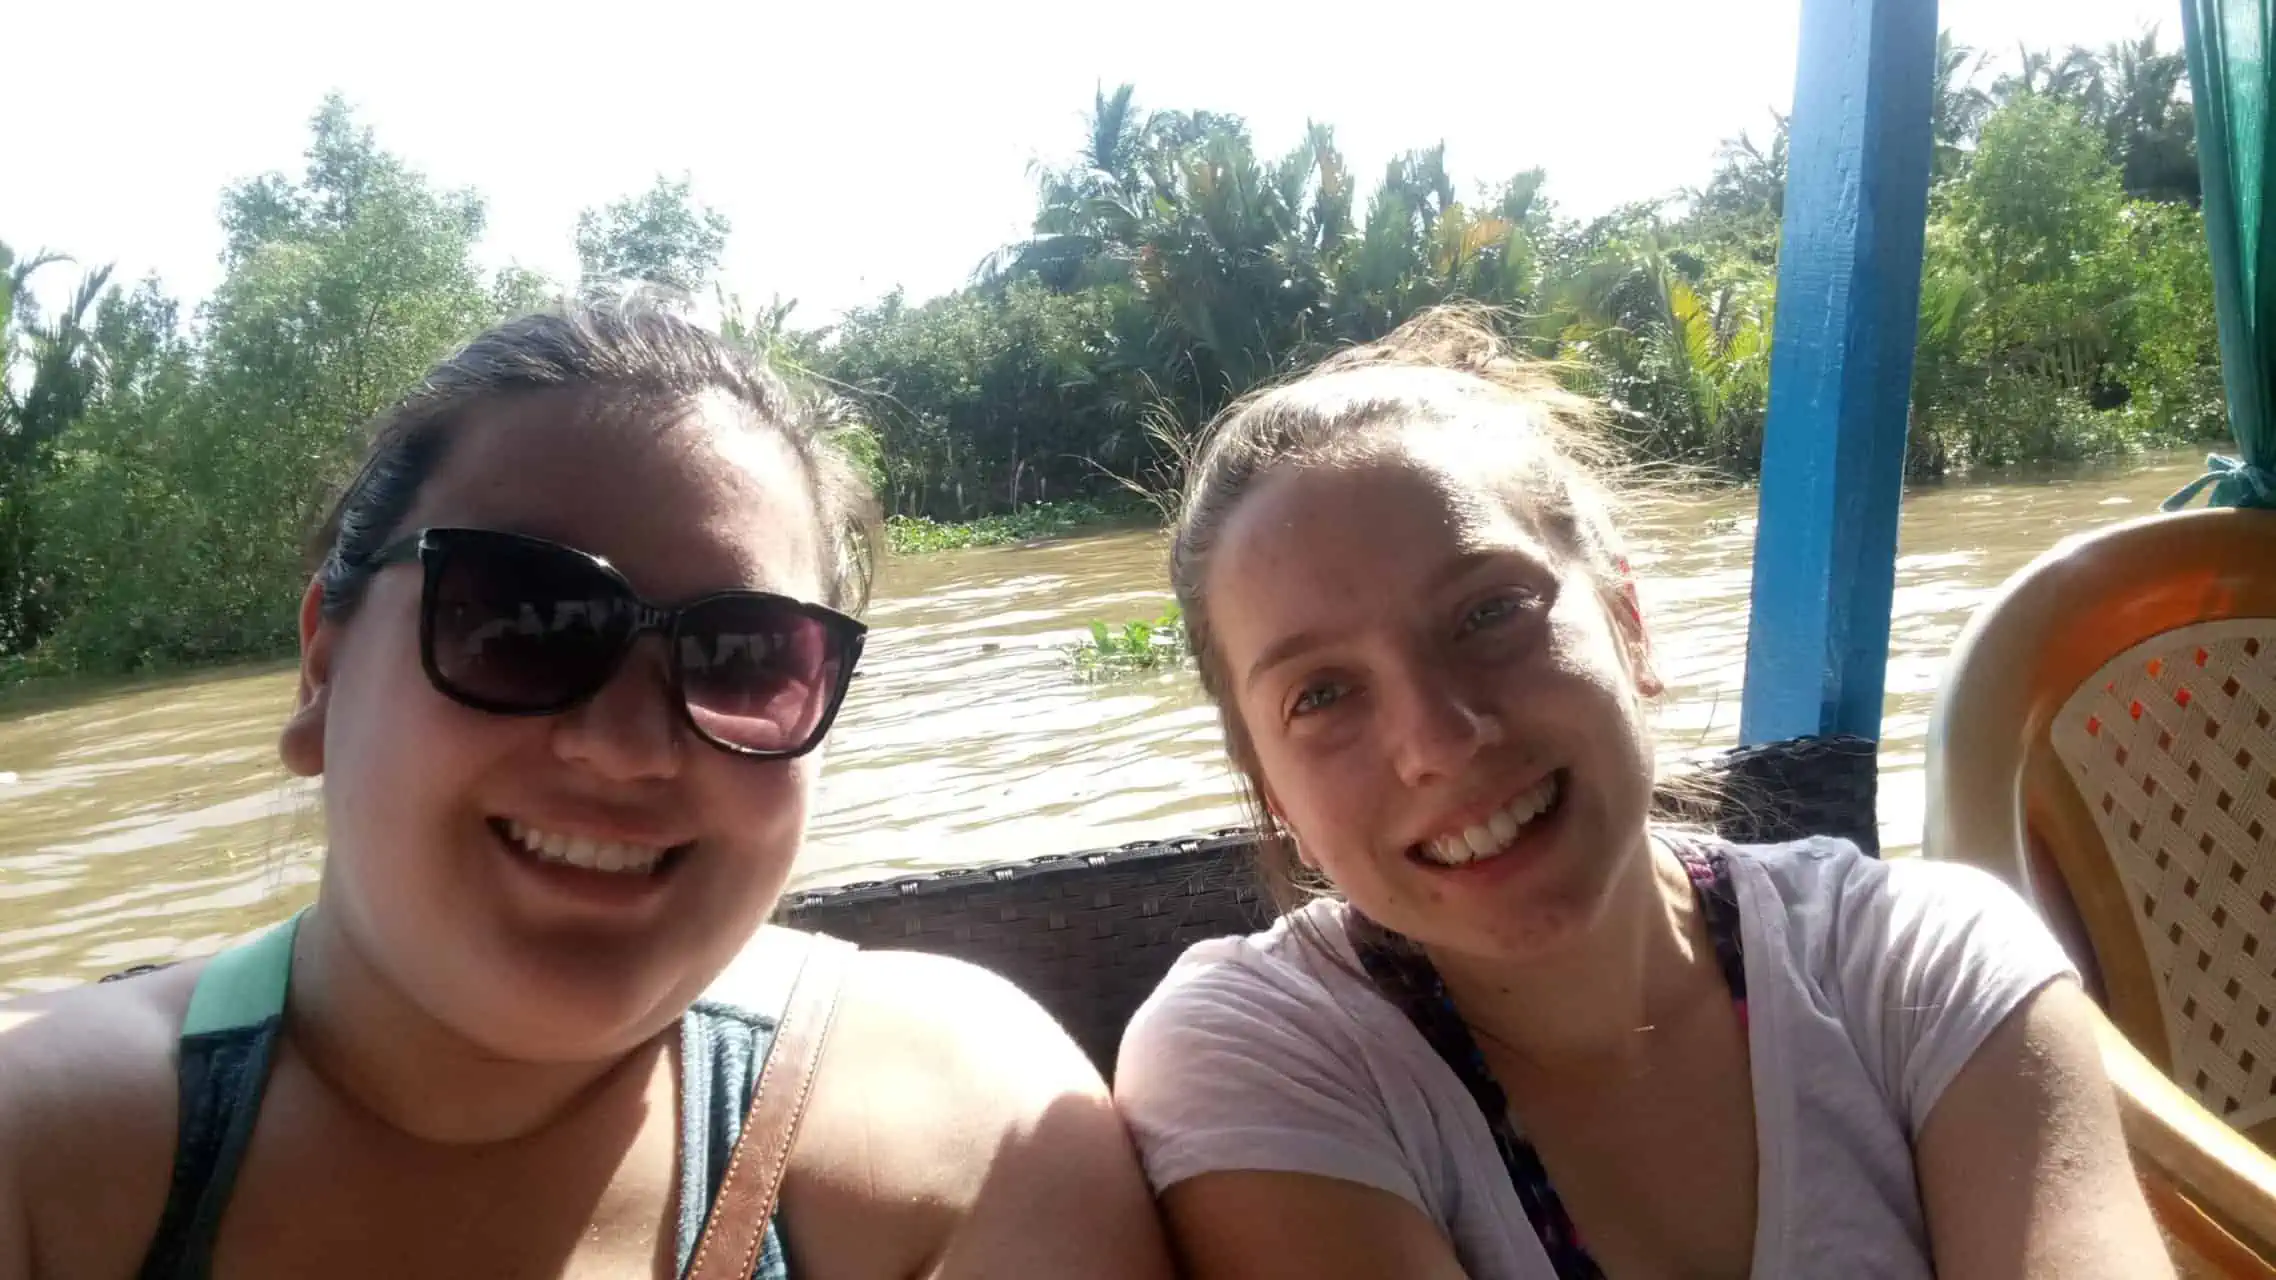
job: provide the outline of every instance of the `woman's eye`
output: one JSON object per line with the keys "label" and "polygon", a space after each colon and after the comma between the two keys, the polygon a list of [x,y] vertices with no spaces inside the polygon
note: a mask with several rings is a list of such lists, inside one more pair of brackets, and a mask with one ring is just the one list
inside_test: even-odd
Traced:
{"label": "woman's eye", "polygon": [[1465,633],[1496,626],[1506,622],[1524,612],[1532,597],[1525,593],[1509,593],[1492,597],[1477,604],[1464,616],[1461,628]]}
{"label": "woman's eye", "polygon": [[1340,682],[1323,681],[1306,686],[1299,692],[1291,705],[1290,718],[1296,718],[1328,709],[1344,696],[1346,689]]}

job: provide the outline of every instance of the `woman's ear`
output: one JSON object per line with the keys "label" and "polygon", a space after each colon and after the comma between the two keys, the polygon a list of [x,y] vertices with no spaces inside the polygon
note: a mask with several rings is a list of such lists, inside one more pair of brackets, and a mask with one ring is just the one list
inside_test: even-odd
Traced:
{"label": "woman's ear", "polygon": [[1260,792],[1263,806],[1272,823],[1305,868],[1316,873],[1321,870],[1313,855],[1304,846],[1293,827],[1288,821],[1282,808],[1266,786]]}
{"label": "woman's ear", "polygon": [[1658,697],[1666,688],[1656,671],[1648,631],[1641,613],[1640,599],[1625,556],[1616,559],[1618,579],[1612,594],[1615,625],[1620,633],[1632,680],[1639,694],[1647,698]]}
{"label": "woman's ear", "polygon": [[320,581],[312,578],[304,594],[299,613],[300,663],[295,705],[280,735],[279,754],[288,771],[300,777],[315,777],[323,773],[325,725],[329,699],[332,660],[338,628],[322,616],[323,589]]}

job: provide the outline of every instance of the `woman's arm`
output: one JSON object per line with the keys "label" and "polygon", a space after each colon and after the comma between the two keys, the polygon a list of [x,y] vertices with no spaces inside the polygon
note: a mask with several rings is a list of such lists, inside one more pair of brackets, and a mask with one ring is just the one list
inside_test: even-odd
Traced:
{"label": "woman's arm", "polygon": [[[0,1280],[29,1280],[32,1274],[32,1249],[29,1219],[21,1187],[21,1178],[16,1166],[19,1144],[13,1134],[13,1125],[5,1103],[0,1103]],[[0,1032],[4,1032],[7,1011],[0,1007]]]}
{"label": "woman's arm", "polygon": [[173,1044],[196,964],[124,982],[79,988],[0,1003],[0,1280],[57,1280],[132,1274],[158,1222],[170,1176],[176,1126]]}
{"label": "woman's arm", "polygon": [[[1449,1140],[1396,1052],[1385,1053],[1378,1030],[1406,1031],[1397,1011],[1359,990],[1345,1001],[1335,987],[1311,978],[1308,958],[1294,965],[1260,956],[1245,943],[1189,954],[1129,1022],[1120,1047],[1115,1094],[1142,1151],[1185,1274],[1201,1278],[1357,1280],[1368,1277],[1462,1280],[1464,1266],[1434,1208],[1457,1199]],[[1496,1161],[1491,1176],[1507,1179]]]}
{"label": "woman's arm", "polygon": [[2102,1068],[2090,1001],[2073,982],[2050,983],[2015,1009],[1979,1047],[1932,1108],[1918,1142],[1916,1160],[1937,1273],[1948,1280],[2149,1280],[2174,1274],[2129,1162],[2112,1090]]}
{"label": "woman's arm", "polygon": [[1163,1280],[1171,1274],[1167,1245],[1125,1129],[1097,1072],[1050,1015],[1006,981],[974,966],[914,953],[868,952],[858,957],[841,1002],[838,1026],[817,1077],[812,1109],[784,1190],[786,1245],[803,1269],[834,1276]]}
{"label": "woman's arm", "polygon": [[995,1277],[1096,1277],[1100,1280],[1166,1280],[1172,1273],[1160,1221],[1125,1128],[1096,1070],[1041,1008],[1007,988],[1017,1001],[989,1031],[1001,1038],[962,1064],[961,1092],[975,1115],[997,1114],[1001,1123],[993,1142],[971,1147],[971,1170],[978,1178],[977,1193],[930,1274],[938,1280],[984,1280]]}
{"label": "woman's arm", "polygon": [[1184,1272],[1195,1280],[1368,1280],[1395,1275],[1407,1280],[1467,1280],[1449,1241],[1419,1208],[1391,1193],[1350,1182],[1309,1174],[1241,1171],[1206,1174],[1174,1185],[1162,1195],[1162,1204]]}

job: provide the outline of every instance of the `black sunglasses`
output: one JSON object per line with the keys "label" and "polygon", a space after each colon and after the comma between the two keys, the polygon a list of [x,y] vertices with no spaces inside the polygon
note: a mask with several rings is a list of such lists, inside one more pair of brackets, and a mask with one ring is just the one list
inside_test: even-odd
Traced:
{"label": "black sunglasses", "polygon": [[493,530],[431,527],[382,548],[364,563],[371,569],[417,560],[424,572],[419,631],[422,664],[433,687],[460,704],[494,714],[536,716],[562,713],[582,704],[605,686],[641,634],[653,631],[665,638],[673,699],[696,736],[721,749],[746,756],[781,759],[804,755],[822,740],[838,712],[864,645],[867,627],[827,607],[757,590],[722,590],[671,608],[651,604],[605,559],[544,539]]}

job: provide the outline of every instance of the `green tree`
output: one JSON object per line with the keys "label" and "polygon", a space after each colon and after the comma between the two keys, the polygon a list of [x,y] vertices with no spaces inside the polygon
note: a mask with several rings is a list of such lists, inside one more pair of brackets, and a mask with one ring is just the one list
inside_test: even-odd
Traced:
{"label": "green tree", "polygon": [[895,512],[959,519],[1100,489],[1116,474],[1134,474],[1150,447],[1138,425],[1142,376],[1131,368],[1116,334],[1117,296],[1103,290],[1057,294],[1036,280],[1019,280],[997,290],[968,290],[912,308],[897,294],[848,314],[812,363],[847,405],[838,419],[862,421],[879,447],[885,494]]}
{"label": "green tree", "polygon": [[2186,97],[2187,65],[2181,50],[2162,50],[2154,26],[2135,40],[2113,44],[2104,51],[2090,118],[2099,118],[2111,153],[2120,165],[2123,184],[2129,194],[2150,200],[2196,204],[2200,198],[2193,109]]}
{"label": "green tree", "polygon": [[566,301],[564,293],[558,284],[543,273],[515,264],[510,264],[498,271],[490,287],[490,311],[501,317],[519,316],[558,308]]}
{"label": "green tree", "polygon": [[2004,106],[2021,98],[2042,96],[2065,100],[2075,99],[2089,91],[2100,70],[2093,52],[2078,46],[2059,54],[2052,50],[2034,50],[2019,46],[2016,70],[1997,77],[1991,92],[1995,104]]}
{"label": "green tree", "polygon": [[580,266],[579,293],[588,298],[614,293],[628,286],[648,286],[680,299],[692,299],[711,284],[732,225],[725,216],[693,199],[691,178],[684,175],[676,182],[660,175],[647,191],[620,199],[600,209],[588,209],[579,216],[575,237]]}
{"label": "green tree", "polygon": [[1956,41],[1948,30],[1938,32],[1932,104],[1933,173],[1938,180],[1948,180],[1960,175],[1980,128],[1995,106],[1993,96],[1976,85],[1989,57]]}
{"label": "green tree", "polygon": [[1692,238],[1727,244],[1762,266],[1775,264],[1782,224],[1790,145],[1789,119],[1776,113],[1768,145],[1757,144],[1747,132],[1726,140],[1718,147],[1716,168],[1706,186],[1688,193],[1690,207],[1686,234]]}
{"label": "green tree", "polygon": [[2136,282],[2122,184],[2101,137],[2069,102],[2040,91],[2017,94],[1986,122],[1974,161],[1951,195],[1951,247],[1979,292],[1957,355],[1974,371],[1955,385],[1965,396],[1941,407],[1953,422],[1952,452],[1973,465],[1994,465],[2029,458],[2072,456],[2114,447],[2113,422],[2092,410],[2125,397],[2117,376],[2126,355]]}
{"label": "green tree", "polygon": [[2128,221],[2129,251],[2135,266],[2135,288],[2128,314],[2128,334],[2133,348],[2122,376],[2131,396],[2127,408],[2140,418],[2150,439],[2189,443],[2227,435],[2225,392],[2222,384],[2210,257],[2199,211],[2178,203],[2136,203]]}
{"label": "green tree", "polygon": [[[60,442],[69,462],[42,507],[59,540],[40,562],[74,593],[53,641],[72,664],[117,667],[266,653],[289,643],[301,575],[300,546],[326,495],[360,452],[362,424],[419,378],[434,359],[496,318],[496,298],[471,257],[483,225],[482,204],[472,193],[441,191],[384,151],[335,95],[314,115],[305,171],[296,179],[273,173],[234,186],[223,196],[226,276],[203,310],[199,344],[193,354],[174,330],[171,306],[146,289],[97,317],[110,351],[135,355],[130,376],[113,375],[83,424]],[[105,511],[105,491],[137,495],[123,510]]]}
{"label": "green tree", "polygon": [[2120,169],[2124,189],[2131,196],[2158,201],[2196,203],[2199,197],[2193,110],[2187,98],[2187,67],[2182,51],[2162,49],[2154,25],[2132,40],[2113,43],[2099,50],[2075,46],[2059,54],[2051,50],[2020,50],[2017,70],[1997,78],[1990,98],[2001,106],[2026,97],[2045,97],[2071,104],[2085,122],[2103,133],[2107,155]]}
{"label": "green tree", "polygon": [[1712,264],[1693,249],[1668,250],[1658,231],[1617,237],[1552,287],[1545,315],[1556,326],[1557,354],[1563,357],[1578,388],[1604,402],[1629,447],[1641,454],[1744,476],[1757,469],[1768,394],[1768,368],[1775,286],[1768,269],[1739,256]]}
{"label": "green tree", "polygon": [[65,606],[43,648],[51,666],[87,670],[129,670],[165,657],[184,657],[170,632],[179,624],[193,629],[205,603],[182,578],[185,550],[172,541],[197,526],[210,495],[188,488],[184,454],[201,425],[194,352],[179,323],[178,307],[152,280],[130,293],[110,292],[100,304],[93,329],[107,377],[103,393],[59,444],[51,472],[37,493],[34,514],[44,533],[32,565]]}
{"label": "green tree", "polygon": [[1095,96],[1082,151],[1067,168],[1044,170],[1033,235],[984,262],[978,280],[984,289],[1029,276],[1060,293],[1103,289],[1117,300],[1108,310],[1158,398],[1178,404],[1173,420],[1198,421],[1245,389],[1338,342],[1378,337],[1420,307],[1452,299],[1518,304],[1531,296],[1539,277],[1534,242],[1550,221],[1538,171],[1521,174],[1473,202],[1461,199],[1438,147],[1394,159],[1360,215],[1355,182],[1328,126],[1316,123],[1279,159],[1261,158],[1243,121],[1214,112],[1144,112],[1124,86]]}
{"label": "green tree", "polygon": [[112,274],[108,266],[88,272],[55,316],[44,316],[29,286],[35,273],[69,259],[44,251],[19,261],[8,246],[0,242],[0,654],[19,652],[38,642],[53,625],[57,602],[54,587],[34,570],[42,534],[34,507],[36,492],[47,476],[57,439],[85,413],[101,382],[103,366],[87,322]]}

